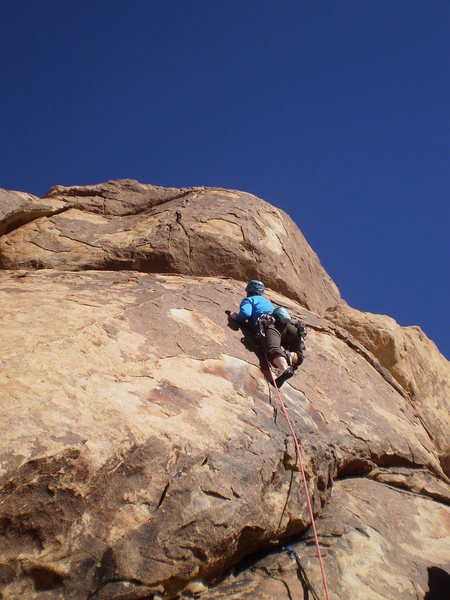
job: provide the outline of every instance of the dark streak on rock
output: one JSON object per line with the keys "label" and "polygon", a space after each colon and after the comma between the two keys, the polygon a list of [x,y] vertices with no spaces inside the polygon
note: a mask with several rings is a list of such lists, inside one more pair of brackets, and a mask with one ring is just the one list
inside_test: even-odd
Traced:
{"label": "dark streak on rock", "polygon": [[156,510],[158,510],[161,506],[165,498],[170,484],[168,483],[167,483],[162,493],[157,506]]}

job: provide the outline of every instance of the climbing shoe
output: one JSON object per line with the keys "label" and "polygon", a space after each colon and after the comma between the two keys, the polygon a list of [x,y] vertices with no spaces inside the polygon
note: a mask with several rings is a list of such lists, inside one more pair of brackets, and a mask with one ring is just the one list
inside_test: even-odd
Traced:
{"label": "climbing shoe", "polygon": [[278,388],[280,388],[283,384],[286,381],[294,375],[294,370],[292,366],[290,366],[280,375],[279,375],[275,381]]}
{"label": "climbing shoe", "polygon": [[[296,367],[298,362],[298,356],[296,352],[287,351],[285,352],[288,364],[290,366]],[[295,359],[295,363],[294,361]]]}

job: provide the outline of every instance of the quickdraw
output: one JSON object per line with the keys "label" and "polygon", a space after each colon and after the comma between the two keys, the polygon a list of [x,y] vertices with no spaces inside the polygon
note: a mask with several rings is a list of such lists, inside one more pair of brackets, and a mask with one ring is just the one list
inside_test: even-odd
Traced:
{"label": "quickdraw", "polygon": [[309,580],[306,572],[304,568],[301,563],[300,558],[295,550],[292,546],[287,545],[282,549],[286,550],[291,558],[295,558],[297,565],[297,574],[303,588],[304,594],[307,597],[308,590],[311,593],[314,600],[320,600],[312,585]]}

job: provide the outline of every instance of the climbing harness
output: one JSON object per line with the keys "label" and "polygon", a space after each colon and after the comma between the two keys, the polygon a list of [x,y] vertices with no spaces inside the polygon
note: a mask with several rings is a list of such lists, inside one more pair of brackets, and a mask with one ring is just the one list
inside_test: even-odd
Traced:
{"label": "climbing harness", "polygon": [[275,323],[275,319],[271,313],[262,313],[257,319],[255,323],[255,331],[254,335],[257,340],[259,340],[264,337],[265,337],[265,333],[268,326]]}
{"label": "climbing harness", "polygon": [[320,548],[310,497],[307,482],[300,451],[299,443],[291,422],[288,415],[287,411],[270,365],[267,353],[264,353],[267,364],[274,388],[275,387],[279,402],[294,440],[297,458],[301,472],[309,511],[311,520],[311,524],[313,529],[315,542],[317,550],[324,587],[326,596],[326,600],[329,600],[329,595],[325,573]]}
{"label": "climbing harness", "polygon": [[[265,337],[265,332],[268,326],[279,322],[284,325],[291,322],[291,318],[289,314],[285,308],[280,306],[271,312],[262,313],[256,320],[255,325],[255,337],[258,339]],[[300,336],[300,330],[299,333]]]}

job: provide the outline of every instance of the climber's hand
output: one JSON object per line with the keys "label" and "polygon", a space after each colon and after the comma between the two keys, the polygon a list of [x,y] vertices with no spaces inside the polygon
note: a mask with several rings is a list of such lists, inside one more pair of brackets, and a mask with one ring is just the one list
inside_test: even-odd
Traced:
{"label": "climber's hand", "polygon": [[230,320],[231,320],[235,321],[237,317],[238,316],[236,312],[232,312],[228,310],[225,311],[225,312]]}

